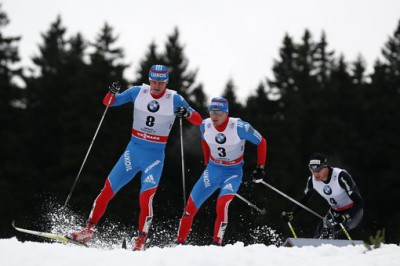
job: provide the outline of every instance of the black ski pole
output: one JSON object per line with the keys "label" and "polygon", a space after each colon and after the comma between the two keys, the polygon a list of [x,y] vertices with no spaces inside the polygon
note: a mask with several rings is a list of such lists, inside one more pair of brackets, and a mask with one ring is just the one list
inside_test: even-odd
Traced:
{"label": "black ski pole", "polygon": [[266,213],[266,212],[265,208],[261,209],[257,207],[257,206],[246,199],[240,195],[236,193],[236,196],[247,204],[251,207],[255,209],[259,212],[261,213],[259,214],[265,215]]}
{"label": "black ski pole", "polygon": [[183,208],[185,209],[186,205],[186,197],[185,180],[185,170],[184,153],[183,135],[183,133],[182,118],[179,118],[180,124],[180,133],[181,151],[182,169],[182,179],[183,197],[183,204],[184,204]]}
{"label": "black ski pole", "polygon": [[106,106],[103,114],[100,121],[90,145],[84,159],[79,171],[71,188],[69,195],[68,195],[63,207],[61,208],[64,209],[65,209],[71,197],[76,185],[81,173],[87,159],[92,147],[97,135],[99,130],[101,126],[105,116],[110,105],[113,97],[110,97],[110,98]]}

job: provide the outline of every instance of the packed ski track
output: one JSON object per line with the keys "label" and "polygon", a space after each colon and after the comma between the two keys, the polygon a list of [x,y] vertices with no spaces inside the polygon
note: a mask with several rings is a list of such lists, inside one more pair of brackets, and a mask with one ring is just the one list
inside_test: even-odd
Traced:
{"label": "packed ski track", "polygon": [[[128,249],[122,249],[122,241],[130,230],[118,224],[109,224],[93,239],[88,248],[71,244],[59,243],[55,241],[39,242],[27,241],[23,242],[14,237],[7,239],[0,239],[0,265],[4,266],[19,265],[39,265],[43,266],[66,265],[115,265],[178,266],[182,265],[199,266],[227,265],[231,266],[248,265],[283,265],[298,266],[329,265],[352,266],[356,265],[371,266],[381,265],[388,266],[400,266],[400,246],[393,244],[384,244],[379,248],[368,251],[364,245],[337,247],[330,245],[324,245],[317,247],[283,247],[282,244],[285,239],[267,226],[254,229],[252,234],[256,244],[244,245],[241,241],[221,247],[217,246],[175,245],[176,229],[168,227],[168,221],[163,225],[158,225],[157,233],[153,234],[153,239],[158,239],[158,242],[151,242],[146,250],[133,252],[128,242]],[[79,229],[84,223],[84,218],[67,210],[61,212],[57,210],[60,206],[52,206],[45,219],[49,227],[48,232],[63,235],[69,231]],[[42,241],[41,237],[34,237],[32,241]],[[269,240],[273,245],[265,245],[265,239]],[[16,236],[22,233],[16,231]]]}
{"label": "packed ski track", "polygon": [[118,248],[111,249],[99,248],[90,248],[54,243],[20,242],[14,237],[10,239],[0,239],[0,265],[6,266],[23,265],[59,266],[66,265],[103,265],[107,266],[114,265],[145,265],[198,266],[228,265],[232,266],[253,265],[284,265],[299,266],[328,265],[352,266],[356,265],[371,266],[381,265],[388,266],[398,266],[400,262],[400,247],[394,244],[386,245],[368,252],[363,245],[343,247],[336,247],[329,245],[317,247],[294,247],[290,248],[286,247],[267,246],[260,244],[245,246],[240,242],[222,247],[214,246],[199,246],[151,247],[144,251],[135,252]]}

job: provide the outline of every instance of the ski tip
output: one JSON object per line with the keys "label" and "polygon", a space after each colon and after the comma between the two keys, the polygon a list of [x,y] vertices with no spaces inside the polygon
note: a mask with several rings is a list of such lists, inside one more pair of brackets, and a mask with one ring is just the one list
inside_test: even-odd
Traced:
{"label": "ski tip", "polygon": [[265,215],[266,213],[266,209],[264,208],[262,209],[261,209],[260,213],[261,215]]}
{"label": "ski tip", "polygon": [[13,219],[11,224],[14,229],[15,227],[15,219],[14,221]]}

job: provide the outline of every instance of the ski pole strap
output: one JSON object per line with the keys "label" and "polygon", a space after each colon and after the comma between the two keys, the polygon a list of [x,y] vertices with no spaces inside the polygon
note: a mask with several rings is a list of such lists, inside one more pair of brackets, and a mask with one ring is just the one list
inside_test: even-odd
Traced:
{"label": "ski pole strap", "polygon": [[287,222],[288,225],[290,229],[292,234],[294,237],[295,238],[297,238],[297,236],[295,232],[293,227],[290,222]]}
{"label": "ski pole strap", "polygon": [[264,181],[261,181],[262,184],[266,186],[283,196],[301,207],[306,210],[313,214],[319,218],[323,220],[325,220],[325,218],[312,210],[306,206],[292,198],[274,187]]}

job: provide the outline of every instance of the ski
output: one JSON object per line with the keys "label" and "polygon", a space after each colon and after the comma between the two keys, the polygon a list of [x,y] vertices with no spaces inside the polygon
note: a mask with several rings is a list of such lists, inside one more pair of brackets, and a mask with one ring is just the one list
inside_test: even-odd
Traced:
{"label": "ski", "polygon": [[88,247],[88,245],[84,243],[79,242],[68,238],[67,237],[51,233],[35,231],[17,227],[15,226],[15,222],[13,219],[12,223],[12,227],[13,226],[15,230],[28,234],[34,235],[50,239],[60,242],[65,243],[71,243],[80,246]]}

